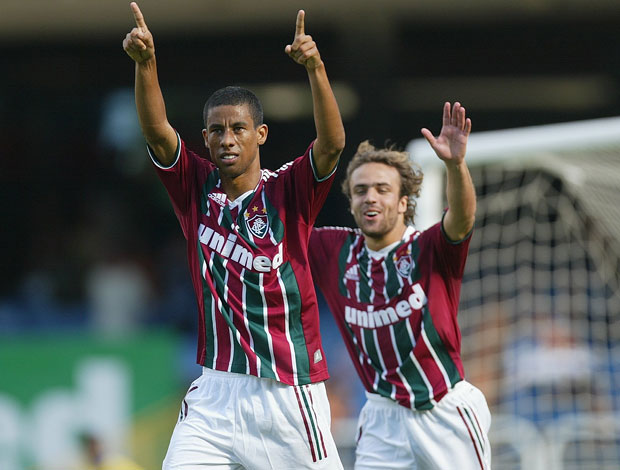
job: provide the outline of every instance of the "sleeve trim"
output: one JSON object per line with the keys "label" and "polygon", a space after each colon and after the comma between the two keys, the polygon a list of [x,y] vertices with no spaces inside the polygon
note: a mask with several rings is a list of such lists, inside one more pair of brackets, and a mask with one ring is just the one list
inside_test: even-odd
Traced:
{"label": "sleeve trim", "polygon": [[165,166],[160,163],[150,146],[147,143],[147,151],[154,165],[159,168],[163,170],[168,170],[173,168],[177,163],[179,161],[181,149],[181,143],[180,136],[177,131],[175,131],[177,138],[177,147],[174,160],[172,164],[168,166]]}
{"label": "sleeve trim", "polygon": [[458,245],[464,242],[469,238],[470,238],[473,232],[474,228],[474,227],[461,239],[456,241],[449,238],[444,228],[444,218],[447,212],[448,211],[444,211],[441,221],[440,225],[440,229],[443,237],[449,244],[454,245]]}
{"label": "sleeve trim", "polygon": [[338,161],[331,172],[323,178],[319,178],[316,171],[313,153],[313,148],[310,149],[310,154],[309,156],[312,170],[315,181],[320,183],[325,181],[332,177],[336,171],[338,167]]}

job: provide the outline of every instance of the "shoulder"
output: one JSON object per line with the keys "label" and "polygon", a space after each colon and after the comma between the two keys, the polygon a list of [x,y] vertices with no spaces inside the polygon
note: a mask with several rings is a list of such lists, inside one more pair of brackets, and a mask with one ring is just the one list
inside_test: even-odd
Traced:
{"label": "shoulder", "polygon": [[363,238],[360,230],[356,228],[333,226],[325,226],[323,227],[314,227],[312,230],[312,239],[319,240],[324,244],[328,243],[332,244],[343,243],[347,241],[352,242],[359,238]]}
{"label": "shoulder", "polygon": [[178,138],[177,150],[173,162],[168,166],[162,165],[159,161],[156,155],[152,152],[151,148],[147,145],[147,150],[153,163],[157,169],[163,172],[172,172],[179,171],[180,168],[195,169],[202,168],[209,172],[215,169],[215,165],[210,160],[199,155],[188,147],[177,131],[177,140]]}
{"label": "shoulder", "polygon": [[347,235],[361,235],[361,231],[357,228],[346,227],[334,226],[326,226],[322,227],[317,227],[313,228],[313,232],[320,233],[339,233]]}
{"label": "shoulder", "polygon": [[295,162],[291,161],[284,164],[278,169],[274,171],[265,168],[261,169],[261,179],[266,183],[274,183],[280,178],[288,172]]}
{"label": "shoulder", "polygon": [[263,178],[265,182],[273,181],[292,172],[297,168],[302,167],[312,170],[311,157],[314,140],[307,148],[304,154],[293,159],[284,164],[276,170],[274,171],[263,169]]}
{"label": "shoulder", "polygon": [[443,238],[443,233],[440,222],[438,222],[433,225],[421,231],[415,230],[412,235],[412,239],[415,240],[436,239]]}
{"label": "shoulder", "polygon": [[447,260],[466,256],[471,239],[472,231],[463,240],[455,241],[450,240],[444,231],[441,222],[438,223],[419,233],[417,237],[412,240],[413,243],[417,243],[421,250],[429,252],[434,256],[438,256]]}
{"label": "shoulder", "polygon": [[323,267],[337,263],[343,253],[349,253],[354,247],[363,246],[363,237],[360,231],[347,227],[339,227],[327,226],[312,229],[309,242],[309,258],[315,267]]}

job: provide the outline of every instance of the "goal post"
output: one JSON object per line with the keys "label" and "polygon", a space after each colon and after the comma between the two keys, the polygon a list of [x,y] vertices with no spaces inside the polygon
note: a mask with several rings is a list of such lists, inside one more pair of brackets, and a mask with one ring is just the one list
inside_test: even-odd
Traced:
{"label": "goal post", "polygon": [[[477,191],[476,223],[463,280],[458,320],[463,334],[462,349],[467,379],[483,390],[498,424],[490,433],[495,452],[493,468],[534,468],[517,449],[527,449],[522,440],[533,435],[540,451],[539,468],[620,468],[620,430],[603,424],[620,412],[620,117],[475,133],[470,135],[466,159]],[[422,167],[424,179],[421,195],[417,202],[415,225],[422,230],[439,221],[445,205],[445,169],[424,138],[412,140],[407,148],[412,160]],[[591,435],[577,430],[601,422],[601,429]],[[533,430],[527,433],[504,432],[511,427]],[[560,443],[551,431],[562,426]]]}

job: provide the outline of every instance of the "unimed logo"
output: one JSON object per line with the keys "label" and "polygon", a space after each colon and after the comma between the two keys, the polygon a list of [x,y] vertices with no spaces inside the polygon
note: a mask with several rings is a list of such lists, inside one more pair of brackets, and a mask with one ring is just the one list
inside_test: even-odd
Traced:
{"label": "unimed logo", "polygon": [[366,309],[359,309],[349,305],[345,305],[345,320],[351,325],[356,325],[365,328],[373,329],[399,322],[408,317],[413,313],[419,311],[427,302],[426,295],[419,282],[411,286],[411,292],[406,300],[401,300],[394,305],[385,308],[375,309],[373,305],[368,305]]}
{"label": "unimed logo", "polygon": [[[277,244],[277,252],[273,259],[263,255],[255,256],[241,244],[237,242],[238,237],[233,233],[229,233],[227,237],[200,223],[198,231],[199,240],[201,244],[216,252],[223,257],[238,263],[248,269],[260,272],[268,272],[276,269],[282,265],[283,261],[283,252],[282,243]],[[203,276],[206,269],[206,262],[203,265]]]}

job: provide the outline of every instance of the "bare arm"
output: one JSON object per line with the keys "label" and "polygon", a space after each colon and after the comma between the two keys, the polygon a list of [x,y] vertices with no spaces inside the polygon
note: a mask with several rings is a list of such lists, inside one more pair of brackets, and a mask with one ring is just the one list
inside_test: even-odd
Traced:
{"label": "bare arm", "polygon": [[285,47],[285,52],[296,62],[305,66],[308,75],[312,93],[314,118],[317,135],[313,149],[313,154],[318,178],[325,177],[332,172],[345,145],[345,133],[339,109],[325,70],[325,66],[321,58],[317,47],[311,36],[305,34],[304,24],[305,12],[300,10],[297,16],[295,37],[293,43]]}
{"label": "bare arm", "polygon": [[444,229],[448,237],[454,241],[462,240],[472,229],[475,221],[476,203],[475,189],[465,160],[465,156],[468,137],[471,131],[471,120],[465,116],[465,109],[457,101],[453,107],[447,101],[443,109],[443,124],[439,137],[435,138],[428,129],[422,129],[422,133],[438,156],[445,163],[447,176],[446,193],[448,204],[448,209],[443,222]]}
{"label": "bare arm", "polygon": [[158,78],[153,37],[147,27],[143,16],[137,4],[133,1],[130,5],[137,25],[127,35],[123,42],[123,47],[126,52],[135,62],[135,98],[138,118],[144,137],[162,165],[168,166],[173,163],[177,148],[177,134],[167,120],[165,105]]}

